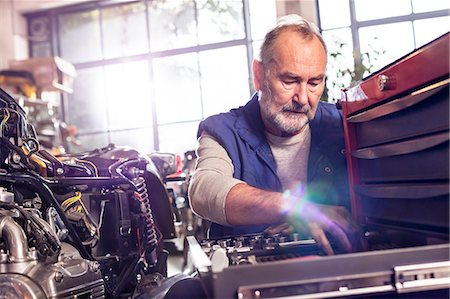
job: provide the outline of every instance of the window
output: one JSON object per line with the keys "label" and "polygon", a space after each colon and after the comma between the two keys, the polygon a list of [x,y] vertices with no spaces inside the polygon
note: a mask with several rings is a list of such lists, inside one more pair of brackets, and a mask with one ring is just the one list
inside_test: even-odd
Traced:
{"label": "window", "polygon": [[216,1],[204,0],[196,0],[198,16],[198,36],[200,44],[205,44],[230,40],[245,38],[243,10],[243,5],[242,1],[235,1],[231,0],[227,1],[214,0]]}
{"label": "window", "polygon": [[75,65],[78,75],[75,79],[74,93],[66,97],[64,102],[66,123],[77,126],[80,145],[71,147],[68,151],[83,151],[113,143],[132,146],[144,152],[158,151],[182,152],[194,149],[197,143],[196,134],[199,122],[210,115],[243,105],[248,101],[252,89],[251,66],[253,55],[259,52],[259,44],[267,29],[276,22],[275,0],[210,0],[130,1],[102,0],[28,14],[27,19],[36,34],[44,38],[34,38],[29,42],[32,56],[58,55]]}
{"label": "window", "polygon": [[146,8],[144,3],[139,2],[134,4],[128,5],[115,6],[102,9],[102,23],[103,58],[113,58],[145,53],[148,51],[148,39],[142,38],[147,36],[146,21]]}
{"label": "window", "polygon": [[78,70],[78,74],[76,79],[74,82],[74,89],[77,92],[68,96],[67,123],[76,125],[78,133],[82,135],[85,133],[102,132],[107,130],[107,112],[105,109],[107,101],[105,95],[104,86],[103,67],[93,67],[95,68],[90,68]]}
{"label": "window", "polygon": [[158,58],[153,61],[154,77],[153,85],[155,90],[156,108],[156,113],[158,117],[158,124],[164,124],[194,120],[198,120],[202,118],[201,99],[197,53],[190,53],[186,54]]}
{"label": "window", "polygon": [[327,76],[327,85],[328,91],[324,98],[330,101],[334,101],[338,98],[340,93],[339,89],[348,86],[373,72],[398,59],[417,48],[448,32],[450,2],[437,0],[317,0],[320,23],[324,39],[329,49]]}
{"label": "window", "polygon": [[[246,65],[247,63],[245,46],[238,46],[200,52],[199,56],[202,89],[203,109],[205,115],[211,115],[229,110],[245,104],[250,97],[249,88],[249,75],[247,69],[243,68],[238,72],[234,71],[241,68],[238,66]],[[223,65],[222,60],[226,56],[227,63]]]}
{"label": "window", "polygon": [[175,0],[171,1],[151,1],[149,9],[150,42],[151,50],[154,51],[159,51],[171,49],[188,47],[197,45],[197,28],[195,16],[196,12],[195,7],[195,2],[186,0]]}
{"label": "window", "polygon": [[60,51],[59,55],[63,58],[73,63],[90,61],[94,60],[98,60],[102,58],[100,21],[99,23],[100,13],[99,9],[85,11],[73,13],[62,14],[58,16],[59,32],[59,43]]}

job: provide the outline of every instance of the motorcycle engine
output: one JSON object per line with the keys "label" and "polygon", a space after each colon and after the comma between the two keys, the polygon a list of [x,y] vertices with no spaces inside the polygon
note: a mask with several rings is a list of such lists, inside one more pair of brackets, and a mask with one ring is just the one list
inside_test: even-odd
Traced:
{"label": "motorcycle engine", "polygon": [[2,118],[0,125],[0,298],[111,298],[130,297],[142,281],[153,281],[155,285],[167,275],[166,261],[167,254],[162,245],[162,240],[175,238],[175,232],[170,202],[165,188],[152,161],[147,157],[130,148],[122,148],[111,145],[83,153],[55,157],[47,151],[39,149],[39,143],[32,124],[28,124],[24,110],[6,93],[0,89],[0,114]]}

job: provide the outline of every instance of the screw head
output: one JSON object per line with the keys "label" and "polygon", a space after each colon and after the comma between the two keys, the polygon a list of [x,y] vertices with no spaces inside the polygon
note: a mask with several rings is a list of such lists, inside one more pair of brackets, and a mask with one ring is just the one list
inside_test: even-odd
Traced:
{"label": "screw head", "polygon": [[61,282],[62,281],[64,277],[63,273],[62,273],[58,271],[59,272],[55,272],[54,276],[54,280],[57,282]]}
{"label": "screw head", "polygon": [[13,154],[12,152],[12,161],[17,164],[20,162],[20,157],[21,159],[20,155],[14,152]]}

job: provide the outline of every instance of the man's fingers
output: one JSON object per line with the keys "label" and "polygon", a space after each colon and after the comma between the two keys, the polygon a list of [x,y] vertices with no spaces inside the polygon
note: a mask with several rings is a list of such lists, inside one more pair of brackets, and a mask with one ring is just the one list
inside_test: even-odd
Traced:
{"label": "man's fingers", "polygon": [[289,233],[292,231],[292,227],[287,223],[283,223],[281,224],[280,224],[268,227],[264,232],[270,235],[272,235],[280,233]]}
{"label": "man's fingers", "polygon": [[352,246],[344,230],[337,224],[333,222],[333,224],[332,222],[328,228],[327,227],[328,230],[336,240],[336,241],[342,249],[346,252],[351,252],[352,250]]}
{"label": "man's fingers", "polygon": [[317,243],[322,250],[328,255],[333,255],[334,253],[332,248],[323,230],[318,226],[314,224],[310,224],[310,231],[311,235]]}

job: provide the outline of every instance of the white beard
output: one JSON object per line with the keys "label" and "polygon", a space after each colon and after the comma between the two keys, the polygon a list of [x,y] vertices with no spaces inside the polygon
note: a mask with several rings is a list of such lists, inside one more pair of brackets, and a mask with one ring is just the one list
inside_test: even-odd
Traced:
{"label": "white beard", "polygon": [[312,119],[310,116],[311,112],[311,107],[308,105],[300,107],[299,103],[292,101],[291,103],[287,104],[280,109],[272,105],[272,97],[270,92],[263,94],[259,93],[260,99],[260,103],[261,113],[264,120],[271,126],[277,130],[281,131],[281,134],[292,135],[301,131]]}

